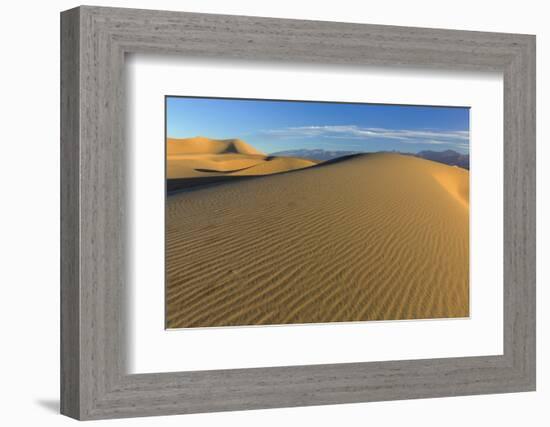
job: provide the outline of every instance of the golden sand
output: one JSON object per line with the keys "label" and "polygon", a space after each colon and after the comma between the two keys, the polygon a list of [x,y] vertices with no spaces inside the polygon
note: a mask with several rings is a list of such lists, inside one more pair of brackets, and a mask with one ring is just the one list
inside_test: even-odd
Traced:
{"label": "golden sand", "polygon": [[[282,160],[279,168],[301,165],[306,168],[282,174],[274,174],[237,182],[231,182],[169,196],[167,200],[166,235],[167,319],[168,328],[402,319],[465,317],[469,315],[469,173],[465,170],[414,157],[395,154],[363,154],[333,163],[329,162],[314,167],[292,160]],[[241,155],[247,158],[208,159],[208,169],[216,162],[220,170],[229,171],[238,163],[240,167],[263,156],[241,145],[237,149],[245,153],[226,152],[214,144],[219,153],[195,153],[195,155]],[[265,157],[251,168],[267,168]]]}
{"label": "golden sand", "polygon": [[224,175],[261,175],[279,173],[308,167],[318,163],[311,160],[288,157],[278,157],[274,158],[257,150],[245,142],[239,139],[215,140],[203,137],[181,139],[167,139],[167,179],[182,178],[197,178]]}

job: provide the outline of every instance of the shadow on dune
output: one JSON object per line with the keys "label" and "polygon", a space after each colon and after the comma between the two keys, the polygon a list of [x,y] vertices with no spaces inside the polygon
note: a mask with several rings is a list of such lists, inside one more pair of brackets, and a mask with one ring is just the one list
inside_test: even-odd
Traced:
{"label": "shadow on dune", "polygon": [[373,153],[355,153],[357,154],[352,154],[339,157],[332,159],[327,160],[316,165],[311,167],[321,167],[332,164],[338,163],[360,157],[366,157],[371,155]]}
{"label": "shadow on dune", "polygon": [[254,166],[251,166],[247,167],[238,169],[223,171],[213,169],[197,168],[196,167],[195,171],[207,173],[212,173],[229,174],[233,173],[238,172],[252,168]]}
{"label": "shadow on dune", "polygon": [[[223,172],[207,169],[194,169],[200,172],[216,172],[222,174],[218,176],[184,178],[166,179],[166,190],[168,196],[186,191],[196,190],[217,185],[255,179],[265,178],[269,176],[278,175],[300,171],[308,169],[321,167],[332,164],[338,163],[358,157],[370,155],[364,153],[348,155],[325,161],[306,168],[290,170],[271,174],[259,175],[248,175],[244,176],[234,175],[225,175],[232,173],[252,168],[250,167]],[[269,156],[265,159],[269,161],[274,159],[278,156]]]}
{"label": "shadow on dune", "polygon": [[188,178],[166,179],[166,190],[168,196],[184,191],[196,190],[207,187],[231,182],[235,182],[265,177],[266,175],[233,176],[228,176],[223,175],[219,176],[199,177]]}

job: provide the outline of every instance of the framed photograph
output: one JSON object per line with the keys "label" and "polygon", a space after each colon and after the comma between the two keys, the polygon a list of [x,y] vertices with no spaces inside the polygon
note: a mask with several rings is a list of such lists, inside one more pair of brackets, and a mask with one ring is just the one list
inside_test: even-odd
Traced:
{"label": "framed photograph", "polygon": [[476,32],[81,6],[61,13],[61,232],[61,413],[81,420],[360,402],[535,390],[535,36]]}
{"label": "framed photograph", "polygon": [[167,191],[165,225],[166,328],[240,326],[469,317],[469,108],[341,103],[335,102],[205,98],[166,96],[166,153]]}

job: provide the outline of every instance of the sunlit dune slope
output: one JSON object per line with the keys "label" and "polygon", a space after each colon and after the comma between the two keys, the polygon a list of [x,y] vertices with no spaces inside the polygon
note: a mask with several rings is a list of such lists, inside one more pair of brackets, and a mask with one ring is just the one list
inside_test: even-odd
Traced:
{"label": "sunlit dune slope", "polygon": [[468,171],[418,158],[393,154],[367,154],[290,172],[217,185],[168,197],[166,227],[167,326],[171,328],[200,326],[247,325],[424,318],[464,317],[469,315],[469,234]]}
{"label": "sunlit dune slope", "polygon": [[277,157],[279,158],[268,159],[253,166],[233,173],[232,175],[246,176],[253,175],[265,175],[278,173],[288,171],[310,167],[316,165],[317,162],[305,159],[288,157]]}
{"label": "sunlit dune slope", "polygon": [[316,164],[317,162],[305,159],[288,157],[270,157],[240,139],[217,140],[201,137],[182,139],[167,139],[167,179],[186,178],[191,178],[232,175],[261,175],[277,173],[308,167]]}
{"label": "sunlit dune slope", "polygon": [[167,179],[180,178],[187,178],[223,175],[233,173],[259,164],[265,162],[266,156],[260,155],[224,154],[192,154],[188,155],[177,155],[169,156],[167,160]]}
{"label": "sunlit dune slope", "polygon": [[198,136],[200,137],[178,139],[172,138],[167,138],[167,155],[196,154],[228,154],[230,153],[248,155],[266,155],[240,139],[235,139],[217,140]]}

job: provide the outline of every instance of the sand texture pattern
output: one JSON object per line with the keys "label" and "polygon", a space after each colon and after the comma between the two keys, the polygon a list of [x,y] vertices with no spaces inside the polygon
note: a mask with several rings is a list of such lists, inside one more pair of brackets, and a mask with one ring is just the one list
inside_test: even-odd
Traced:
{"label": "sand texture pattern", "polygon": [[[284,167],[300,164],[306,168],[233,182],[229,181],[168,196],[166,218],[166,279],[167,327],[171,328],[404,319],[468,317],[469,310],[469,171],[414,157],[395,154],[363,154],[315,165],[301,159],[282,160]],[[241,145],[229,153],[216,145],[217,155],[236,154],[263,157]],[[266,168],[265,158],[251,167]],[[233,170],[224,164],[224,171]]]}

